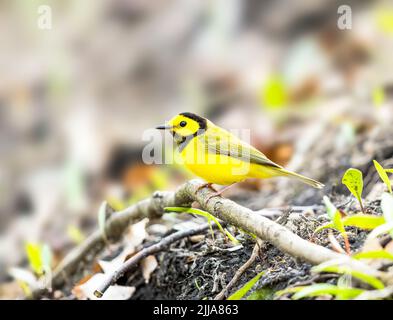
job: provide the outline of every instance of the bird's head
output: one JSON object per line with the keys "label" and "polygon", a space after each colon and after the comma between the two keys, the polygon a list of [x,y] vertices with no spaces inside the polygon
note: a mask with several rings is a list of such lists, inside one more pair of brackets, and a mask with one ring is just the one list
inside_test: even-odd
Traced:
{"label": "bird's head", "polygon": [[175,141],[181,142],[188,138],[194,137],[206,131],[207,127],[207,120],[204,118],[192,113],[184,112],[186,113],[181,113],[177,115],[170,120],[164,125],[156,127],[156,129],[165,130],[169,130],[174,137]]}

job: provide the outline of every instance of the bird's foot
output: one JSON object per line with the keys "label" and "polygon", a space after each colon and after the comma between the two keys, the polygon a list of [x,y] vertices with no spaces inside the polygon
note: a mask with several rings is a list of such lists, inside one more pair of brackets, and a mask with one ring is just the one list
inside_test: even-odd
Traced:
{"label": "bird's foot", "polygon": [[222,196],[223,191],[224,192],[234,185],[236,183],[233,183],[225,187],[219,191],[217,191],[212,194],[206,199],[205,204],[206,205],[207,205],[210,199],[214,197],[221,196]]}
{"label": "bird's foot", "polygon": [[205,201],[205,205],[207,205],[210,200],[215,197],[220,196],[221,196],[222,191],[219,191],[215,192],[209,196],[207,198]]}
{"label": "bird's foot", "polygon": [[205,183],[201,185],[197,188],[196,193],[202,189],[206,187],[210,188],[211,189],[216,192],[218,191],[212,187],[213,183]]}

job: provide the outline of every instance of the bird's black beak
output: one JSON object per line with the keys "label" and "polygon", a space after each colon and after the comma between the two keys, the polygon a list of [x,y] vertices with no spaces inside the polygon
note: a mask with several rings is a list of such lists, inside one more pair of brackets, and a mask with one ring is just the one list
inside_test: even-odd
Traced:
{"label": "bird's black beak", "polygon": [[158,126],[154,129],[163,130],[167,130],[172,129],[172,126],[166,125],[162,125]]}

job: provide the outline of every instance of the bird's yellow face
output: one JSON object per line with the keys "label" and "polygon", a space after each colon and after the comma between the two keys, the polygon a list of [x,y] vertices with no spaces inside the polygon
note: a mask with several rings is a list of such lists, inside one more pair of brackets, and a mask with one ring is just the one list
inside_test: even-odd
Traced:
{"label": "bird's yellow face", "polygon": [[157,127],[157,129],[168,130],[171,132],[174,137],[175,141],[180,142],[184,141],[184,139],[194,137],[206,131],[207,125],[207,121],[206,119],[191,113],[182,113],[174,117],[169,121],[165,125]]}
{"label": "bird's yellow face", "polygon": [[178,115],[174,117],[167,123],[171,127],[170,131],[172,131],[176,134],[183,137],[193,135],[199,130],[200,130],[200,126],[198,122],[183,115]]}

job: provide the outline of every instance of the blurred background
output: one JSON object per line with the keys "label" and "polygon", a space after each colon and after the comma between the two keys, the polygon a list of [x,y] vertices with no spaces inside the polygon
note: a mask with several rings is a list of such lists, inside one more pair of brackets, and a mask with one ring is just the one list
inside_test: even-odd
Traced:
{"label": "blurred background", "polygon": [[[76,1],[1,0],[0,8],[0,297],[12,297],[14,288],[6,287],[12,279],[7,270],[13,266],[28,267],[26,244],[41,243],[50,247],[55,265],[64,255],[97,227],[97,210],[104,199],[116,210],[120,210],[160,189],[171,190],[192,176],[177,166],[144,165],[140,156],[146,143],[142,138],[144,130],[155,127],[178,113],[187,111],[197,113],[228,129],[251,129],[251,142],[274,161],[331,184],[338,183],[341,178],[324,169],[336,167],[337,163],[327,164],[327,153],[312,153],[326,136],[331,150],[348,150],[360,134],[372,135],[376,128],[389,127],[393,120],[392,97],[393,91],[393,5],[391,1],[344,1],[352,10],[352,29],[340,30],[337,26],[339,1],[325,0],[205,0],[94,0]],[[260,195],[263,190],[274,191],[281,184],[277,180],[246,183],[238,187]],[[51,8],[51,29],[41,29],[38,24],[40,4]],[[270,206],[282,204],[272,201]]]}

